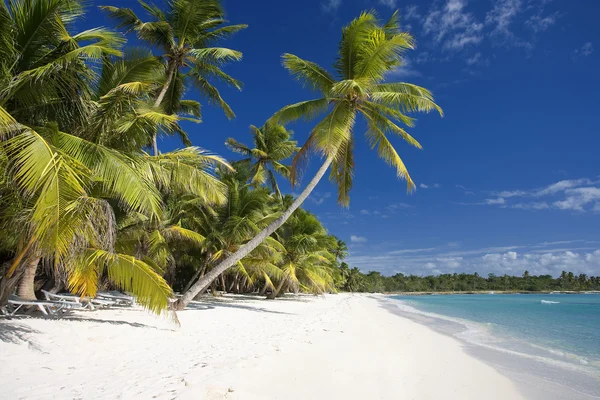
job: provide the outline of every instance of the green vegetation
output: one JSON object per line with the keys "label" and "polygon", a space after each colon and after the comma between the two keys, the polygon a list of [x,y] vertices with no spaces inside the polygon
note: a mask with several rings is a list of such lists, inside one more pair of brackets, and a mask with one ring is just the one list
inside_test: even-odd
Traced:
{"label": "green vegetation", "polygon": [[365,274],[361,272],[356,268],[349,269],[347,264],[342,262],[339,269],[345,278],[338,286],[341,290],[353,292],[460,292],[495,291],[595,291],[600,290],[600,276],[589,276],[585,274],[575,275],[571,272],[563,271],[559,278],[554,278],[550,275],[531,276],[526,270],[521,277],[507,275],[499,276],[490,273],[487,278],[481,277],[477,273],[471,274],[460,273],[448,274],[443,274],[436,276],[425,276],[405,275],[401,273],[391,276],[383,276],[378,272],[372,271]]}
{"label": "green vegetation", "polygon": [[[230,35],[244,29],[246,25],[225,25],[223,8],[218,0],[180,0],[164,3],[162,8],[139,1],[147,15],[142,19],[126,8],[101,7],[123,32],[102,28],[74,31],[86,12],[80,0],[32,0],[0,4],[0,306],[15,289],[22,298],[34,299],[39,289],[65,290],[91,297],[100,289],[113,287],[132,292],[142,305],[155,312],[166,310],[174,290],[184,294],[174,305],[178,309],[209,288],[234,292],[259,292],[273,298],[292,290],[318,294],[344,288],[357,291],[362,287],[355,271],[338,265],[348,252],[344,243],[329,234],[316,217],[299,207],[331,166],[330,178],[338,187],[338,201],[347,206],[352,182],[355,120],[362,116],[368,126],[367,141],[412,189],[415,185],[387,135],[398,135],[417,148],[421,146],[397,122],[413,127],[412,112],[441,111],[427,90],[409,83],[386,83],[385,74],[401,65],[401,53],[414,47],[413,38],[399,29],[397,12],[384,24],[370,11],[362,14],[344,29],[333,73],[289,53],[283,56],[284,67],[307,86],[319,92],[319,98],[286,106],[258,128],[252,125],[252,147],[228,138],[227,145],[245,158],[232,162],[192,145],[180,122],[200,122],[200,102],[184,98],[192,90],[231,118],[235,116],[214,85],[223,84],[240,89],[242,84],[221,70],[228,61],[241,61],[241,52],[218,46]],[[324,157],[323,166],[297,198],[281,194],[276,175],[296,183],[302,161],[312,152]],[[301,118],[310,120],[321,114],[325,116],[315,125],[306,142],[299,148],[284,124]],[[156,143],[159,135],[178,136],[185,148],[161,154]],[[126,35],[135,35],[146,47],[124,48]]]}

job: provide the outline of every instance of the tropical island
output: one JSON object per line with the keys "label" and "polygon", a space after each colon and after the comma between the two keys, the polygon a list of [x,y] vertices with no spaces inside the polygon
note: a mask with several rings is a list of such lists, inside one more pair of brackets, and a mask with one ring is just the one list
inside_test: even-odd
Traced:
{"label": "tropical island", "polygon": [[[349,247],[314,213],[302,207],[319,183],[327,179],[336,187],[339,206],[348,208],[355,170],[355,147],[366,145],[405,182],[408,193],[417,188],[393,139],[421,150],[421,144],[409,133],[418,113],[444,114],[428,88],[389,78],[417,42],[401,27],[399,11],[384,15],[365,10],[341,30],[338,51],[325,67],[311,61],[311,54],[281,54],[281,65],[307,94],[271,111],[270,117],[221,139],[232,152],[218,155],[203,147],[201,135],[195,136],[205,108],[219,108],[229,120],[237,116],[223,93],[239,92],[244,84],[226,71],[228,64],[243,63],[243,52],[225,47],[227,40],[249,28],[241,21],[229,22],[219,0],[140,1],[135,7],[85,3],[78,0],[0,1],[0,311],[0,358],[2,391],[12,398],[177,398],[240,399],[281,398],[271,394],[294,393],[284,398],[395,398],[400,394],[413,398],[523,398],[515,382],[481,360],[468,354],[457,340],[386,311],[384,296],[352,293],[508,291],[600,291],[600,277],[581,274],[502,276],[458,273],[427,276],[399,273],[386,277],[378,271],[364,272],[346,263]],[[103,13],[113,24],[109,27],[88,25],[90,13]],[[289,125],[301,121],[311,124],[310,131],[295,135]],[[161,138],[177,141],[177,149],[161,150]],[[309,159],[319,165],[313,175],[303,176]],[[292,193],[280,189],[284,179],[299,191]],[[347,352],[335,349],[357,349],[370,342],[368,351]],[[269,376],[269,394],[257,383]]]}

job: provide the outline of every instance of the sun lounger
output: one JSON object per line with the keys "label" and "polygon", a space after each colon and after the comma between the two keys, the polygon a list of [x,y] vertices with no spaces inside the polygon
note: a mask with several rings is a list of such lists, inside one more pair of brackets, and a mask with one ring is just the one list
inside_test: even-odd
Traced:
{"label": "sun lounger", "polygon": [[87,309],[92,311],[95,310],[95,306],[104,307],[109,307],[117,304],[118,303],[112,300],[102,299],[93,298],[81,297],[71,294],[57,294],[42,290],[42,292],[48,301],[67,302],[65,303],[81,304],[83,309]]}
{"label": "sun lounger", "polygon": [[125,295],[121,293],[117,292],[97,292],[97,298],[105,300],[115,301],[116,305],[123,306],[132,306],[134,303],[134,298],[131,296]]}
{"label": "sun lounger", "polygon": [[53,315],[61,311],[64,311],[76,309],[81,309],[82,307],[81,303],[76,303],[36,300],[29,300],[23,299],[15,295],[10,295],[8,301],[9,306],[6,311],[8,315],[13,316],[23,307],[34,307],[36,308],[45,315]]}
{"label": "sun lounger", "polygon": [[117,304],[117,302],[111,300],[94,298],[89,300],[93,307],[94,306],[107,307],[113,306]]}
{"label": "sun lounger", "polygon": [[59,294],[46,291],[42,289],[41,291],[46,299],[48,301],[65,302],[77,304],[82,304],[83,308],[86,308],[82,301],[80,297],[75,295],[69,294]]}

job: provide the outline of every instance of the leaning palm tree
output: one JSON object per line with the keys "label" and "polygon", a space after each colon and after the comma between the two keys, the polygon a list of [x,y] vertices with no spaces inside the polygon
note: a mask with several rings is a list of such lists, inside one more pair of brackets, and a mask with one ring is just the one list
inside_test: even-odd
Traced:
{"label": "leaning palm tree", "polygon": [[[220,171],[220,177],[227,185],[228,191],[227,202],[219,207],[207,208],[205,203],[198,203],[196,209],[189,209],[185,212],[190,214],[195,221],[194,229],[205,238],[203,243],[204,253],[203,262],[194,275],[190,284],[185,287],[190,287],[201,274],[211,269],[223,259],[227,258],[257,234],[279,216],[278,210],[274,207],[275,200],[267,188],[258,188],[254,189],[247,183],[249,172],[241,168],[235,171]],[[272,276],[280,276],[280,271],[272,262],[277,259],[281,246],[274,238],[267,238],[265,242],[260,244],[251,252],[237,262],[233,269],[236,274],[252,281],[259,277],[269,281]]]}
{"label": "leaning palm tree", "polygon": [[[222,65],[229,61],[239,61],[242,57],[242,52],[220,47],[210,47],[213,43],[247,27],[247,25],[236,25],[222,26],[225,22],[223,9],[219,0],[180,0],[167,2],[167,9],[163,10],[140,0],[138,1],[152,20],[144,23],[131,9],[108,6],[100,7],[119,22],[118,27],[137,34],[138,38],[150,45],[160,48],[165,63],[166,73],[162,86],[158,89],[154,103],[155,108],[161,107],[168,115],[181,108],[181,98],[186,86],[194,86],[209,102],[222,108],[228,118],[236,117],[230,107],[223,99],[211,80],[218,80],[241,91],[241,83],[221,70]],[[193,109],[199,118],[199,104],[193,104],[188,101],[187,108]],[[158,154],[156,133],[153,138],[153,154]]]}
{"label": "leaning palm tree", "polygon": [[274,235],[283,247],[283,259],[281,263],[282,276],[278,284],[267,298],[273,299],[284,293],[289,289],[300,290],[317,294],[334,289],[333,272],[332,266],[335,262],[335,255],[329,251],[334,241],[333,237],[327,234],[326,230],[316,216],[299,208]]}
{"label": "leaning palm tree", "polygon": [[399,121],[408,126],[414,126],[414,120],[406,113],[438,111],[442,115],[442,109],[434,102],[432,94],[424,88],[408,83],[399,82],[389,83],[385,82],[388,73],[401,66],[403,53],[415,46],[411,35],[400,30],[397,11],[386,23],[381,24],[373,12],[364,12],[343,29],[337,60],[334,65],[335,74],[331,74],[322,67],[291,54],[283,54],[283,64],[297,79],[320,94],[318,98],[286,106],[274,114],[271,120],[275,123],[288,123],[302,118],[313,119],[324,113],[325,115],[312,130],[309,137],[295,158],[292,167],[291,179],[294,184],[298,175],[299,165],[313,151],[323,156],[325,160],[313,178],[289,208],[279,218],[264,229],[255,237],[198,281],[177,303],[177,308],[183,308],[200,290],[246,255],[279,228],[306,199],[331,166],[332,170],[330,177],[338,186],[338,202],[345,206],[349,205],[349,192],[352,185],[353,169],[354,127],[357,116],[363,116],[368,126],[366,136],[371,148],[376,148],[379,156],[396,169],[398,177],[406,179],[409,191],[414,189],[414,184],[402,160],[392,145],[388,136],[392,135],[399,136],[415,147],[421,148],[420,144],[393,120]]}
{"label": "leaning palm tree", "polygon": [[250,129],[253,136],[254,145],[253,149],[241,143],[232,138],[228,138],[225,143],[228,147],[234,151],[242,154],[247,157],[237,162],[249,166],[252,174],[251,183],[257,185],[263,185],[268,181],[271,189],[280,199],[282,196],[275,175],[277,173],[286,178],[290,178],[291,166],[282,163],[287,159],[293,156],[298,150],[296,141],[291,140],[291,132],[281,125],[267,123],[260,128],[251,125]]}

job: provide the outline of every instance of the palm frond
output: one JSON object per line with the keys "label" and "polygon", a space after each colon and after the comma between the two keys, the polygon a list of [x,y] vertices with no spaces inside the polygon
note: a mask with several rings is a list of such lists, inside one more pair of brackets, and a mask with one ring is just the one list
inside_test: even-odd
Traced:
{"label": "palm frond", "polygon": [[292,54],[287,53],[282,56],[282,64],[292,75],[295,78],[313,90],[320,91],[325,96],[327,96],[332,86],[335,82],[334,78],[325,70],[315,63],[304,60]]}

